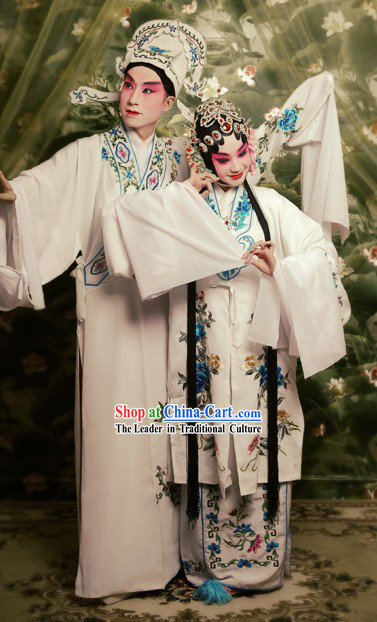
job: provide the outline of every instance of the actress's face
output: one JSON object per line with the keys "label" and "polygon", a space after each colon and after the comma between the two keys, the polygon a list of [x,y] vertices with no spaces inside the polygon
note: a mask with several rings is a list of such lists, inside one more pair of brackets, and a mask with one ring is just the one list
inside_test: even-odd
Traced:
{"label": "actress's face", "polygon": [[249,170],[251,161],[247,142],[243,143],[240,137],[238,140],[235,135],[231,135],[224,137],[224,144],[219,146],[219,152],[212,155],[212,161],[216,171],[216,174],[224,184],[233,187],[237,187],[243,183]]}

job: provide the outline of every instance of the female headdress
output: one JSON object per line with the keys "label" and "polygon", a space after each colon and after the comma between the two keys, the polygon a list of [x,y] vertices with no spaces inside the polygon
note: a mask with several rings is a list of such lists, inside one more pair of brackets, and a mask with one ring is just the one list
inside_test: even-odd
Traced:
{"label": "female headdress", "polygon": [[244,119],[241,112],[228,100],[224,100],[211,98],[199,105],[193,117],[189,117],[192,122],[188,129],[189,139],[189,143],[186,148],[186,157],[191,166],[203,167],[203,162],[213,173],[213,167],[211,159],[211,154],[219,151],[219,146],[224,144],[224,137],[233,134],[245,143],[247,142],[250,155],[250,173],[254,175],[257,169],[255,158],[255,147],[253,137],[253,130]]}

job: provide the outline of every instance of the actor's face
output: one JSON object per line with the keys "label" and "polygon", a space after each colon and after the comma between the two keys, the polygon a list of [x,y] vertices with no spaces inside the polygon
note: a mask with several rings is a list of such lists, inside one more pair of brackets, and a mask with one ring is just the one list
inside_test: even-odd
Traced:
{"label": "actor's face", "polygon": [[219,146],[219,152],[212,154],[212,161],[217,175],[222,182],[228,186],[235,187],[241,185],[245,179],[250,167],[250,155],[247,143],[243,143],[240,137],[238,140],[235,135],[234,134],[224,137],[224,144]]}
{"label": "actor's face", "polygon": [[174,101],[174,97],[167,96],[165,89],[158,74],[148,67],[140,66],[136,66],[131,68],[126,75],[120,96],[120,110],[123,121],[127,126],[137,130],[147,127],[155,128],[163,112],[170,109]]}

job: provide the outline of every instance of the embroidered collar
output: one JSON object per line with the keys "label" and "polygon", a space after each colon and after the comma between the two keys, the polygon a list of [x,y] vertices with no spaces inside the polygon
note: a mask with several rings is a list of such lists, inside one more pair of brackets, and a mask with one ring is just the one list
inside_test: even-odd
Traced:
{"label": "embroidered collar", "polygon": [[113,170],[116,182],[119,186],[120,195],[132,188],[137,191],[148,189],[152,190],[164,184],[167,166],[167,162],[171,149],[171,144],[166,144],[170,142],[163,138],[159,138],[154,134],[152,140],[149,159],[144,172],[140,171],[139,163],[137,157],[137,150],[126,129],[121,123],[116,127],[111,129],[103,134],[102,142],[101,159],[107,161]]}

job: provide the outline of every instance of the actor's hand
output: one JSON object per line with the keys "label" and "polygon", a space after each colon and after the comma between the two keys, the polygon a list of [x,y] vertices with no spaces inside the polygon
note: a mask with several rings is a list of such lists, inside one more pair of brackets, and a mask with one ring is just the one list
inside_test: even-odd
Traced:
{"label": "actor's hand", "polygon": [[246,264],[250,264],[255,266],[262,272],[272,277],[276,264],[276,260],[274,256],[275,244],[270,241],[259,240],[252,245],[249,250],[242,255],[242,259],[244,259]]}
{"label": "actor's hand", "polygon": [[191,174],[189,180],[192,186],[204,197],[208,195],[208,193],[213,191],[212,183],[220,179],[214,175],[210,173],[200,173],[198,168],[194,165],[191,170]]}
{"label": "actor's hand", "polygon": [[7,203],[11,203],[15,201],[16,199],[16,195],[13,190],[9,182],[0,170],[0,207],[2,201]]}

